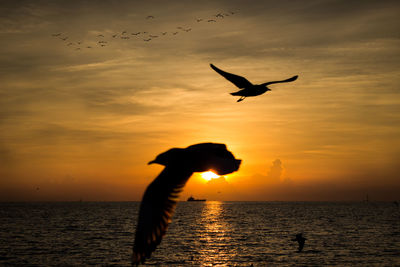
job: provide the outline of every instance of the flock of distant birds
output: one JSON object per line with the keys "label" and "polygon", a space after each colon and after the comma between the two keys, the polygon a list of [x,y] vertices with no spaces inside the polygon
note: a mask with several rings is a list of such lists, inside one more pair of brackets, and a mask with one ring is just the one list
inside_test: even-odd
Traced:
{"label": "flock of distant birds", "polygon": [[[55,33],[51,34],[52,37],[57,38],[65,42],[66,46],[73,48],[77,50],[89,49],[106,47],[110,42],[110,40],[123,39],[121,40],[137,39],[141,39],[145,42],[150,42],[150,41],[160,37],[170,35],[175,36],[181,33],[187,33],[192,31],[192,27],[184,27],[180,26],[172,31],[168,32],[167,31],[156,33],[150,33],[146,31],[128,32],[126,29],[118,33],[114,33],[108,36],[107,34],[98,34],[97,36],[96,45],[90,44],[86,44],[82,41],[71,41],[69,37],[62,33]],[[235,15],[236,13],[232,11],[227,12],[219,13],[207,19],[197,18],[194,20],[198,23],[216,23],[227,17]],[[148,20],[152,20],[156,18],[154,15],[149,15],[144,19]],[[105,38],[110,37],[107,39]]]}

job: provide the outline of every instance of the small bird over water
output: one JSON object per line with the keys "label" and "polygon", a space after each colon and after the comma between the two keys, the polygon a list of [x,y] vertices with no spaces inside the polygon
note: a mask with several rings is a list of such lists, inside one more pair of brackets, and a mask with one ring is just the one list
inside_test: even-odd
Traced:
{"label": "small bird over water", "polygon": [[220,175],[225,175],[237,171],[239,168],[241,160],[235,158],[233,154],[227,149],[225,144],[211,143],[202,143],[183,148],[173,148],[165,152],[158,155],[154,160],[149,162],[148,164],[156,163],[165,166],[163,170],[150,185],[146,189],[141,202],[133,249],[132,264],[136,264],[144,263],[145,259],[150,257],[152,253],[160,243],[165,234],[172,217],[180,193],[188,180],[194,172],[203,172],[211,170]]}
{"label": "small bird over water", "polygon": [[236,101],[239,102],[243,100],[247,97],[260,95],[268,91],[272,91],[267,86],[271,84],[278,83],[282,83],[295,81],[298,77],[297,75],[285,80],[278,81],[274,81],[261,84],[253,84],[245,78],[241,76],[229,73],[222,70],[218,68],[212,64],[210,64],[211,68],[221,75],[226,79],[231,82],[235,85],[242,90],[230,94],[236,96],[240,96],[240,99]]}
{"label": "small bird over water", "polygon": [[305,239],[302,235],[302,233],[298,233],[300,234],[297,234],[295,239],[292,239],[292,241],[297,241],[299,245],[298,250],[298,252],[301,252],[304,246],[306,238]]}

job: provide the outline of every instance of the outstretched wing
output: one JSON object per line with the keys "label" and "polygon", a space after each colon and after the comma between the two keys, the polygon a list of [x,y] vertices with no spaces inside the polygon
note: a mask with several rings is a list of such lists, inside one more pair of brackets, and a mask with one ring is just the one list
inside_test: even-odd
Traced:
{"label": "outstretched wing", "polygon": [[229,81],[231,82],[239,88],[244,88],[253,86],[254,85],[245,78],[241,76],[229,73],[222,70],[218,68],[212,64],[210,64],[211,68],[221,75]]}
{"label": "outstretched wing", "polygon": [[298,76],[299,75],[296,75],[288,79],[279,81],[275,81],[264,83],[261,85],[265,86],[276,83],[280,83],[291,82],[297,80]]}
{"label": "outstretched wing", "polygon": [[177,199],[191,173],[186,175],[187,179],[186,180],[182,180],[178,183],[170,182],[176,179],[175,177],[169,177],[169,172],[168,168],[165,168],[160,174],[147,188],[144,194],[140,207],[139,216],[133,249],[132,264],[144,263],[145,259],[150,257],[152,253],[160,243],[167,230],[176,206]]}

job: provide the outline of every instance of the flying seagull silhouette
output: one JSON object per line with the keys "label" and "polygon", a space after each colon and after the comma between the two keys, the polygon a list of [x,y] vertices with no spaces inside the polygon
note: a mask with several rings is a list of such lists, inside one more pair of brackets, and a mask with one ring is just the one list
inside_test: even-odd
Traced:
{"label": "flying seagull silhouette", "polygon": [[236,96],[240,96],[240,99],[236,100],[239,102],[243,100],[247,97],[260,95],[268,91],[272,91],[267,86],[271,84],[278,83],[290,82],[295,81],[298,77],[297,75],[285,80],[278,81],[274,81],[261,84],[253,84],[245,78],[241,76],[229,73],[222,70],[218,68],[212,64],[210,64],[211,68],[221,75],[226,79],[231,82],[235,85],[242,90],[230,94]]}
{"label": "flying seagull silhouette", "polygon": [[291,240],[293,241],[297,241],[299,245],[298,250],[298,252],[301,252],[304,246],[306,238],[305,239],[302,235],[302,233],[298,233],[300,234],[296,234],[296,238]]}
{"label": "flying seagull silhouette", "polygon": [[241,160],[235,158],[233,154],[227,149],[225,144],[211,143],[202,143],[183,148],[173,148],[159,155],[147,164],[157,163],[166,166],[152,183],[146,189],[141,202],[133,249],[132,264],[144,263],[145,259],[150,257],[152,253],[160,243],[165,234],[172,217],[179,195],[188,180],[194,172],[204,172],[211,169],[220,175],[225,175],[237,171],[240,165]]}

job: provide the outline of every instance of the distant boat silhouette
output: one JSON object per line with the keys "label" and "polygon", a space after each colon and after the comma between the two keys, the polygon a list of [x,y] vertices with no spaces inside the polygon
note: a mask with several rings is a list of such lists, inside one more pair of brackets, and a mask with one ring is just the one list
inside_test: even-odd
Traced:
{"label": "distant boat silhouette", "polygon": [[298,252],[301,252],[304,246],[306,238],[305,239],[302,235],[302,233],[298,233],[300,234],[297,234],[295,239],[291,240],[293,241],[297,241],[299,245],[298,250]]}
{"label": "distant boat silhouette", "polygon": [[241,96],[237,103],[243,100],[247,97],[260,95],[268,91],[272,91],[267,86],[271,84],[278,83],[282,83],[295,81],[298,77],[297,75],[285,80],[278,81],[274,81],[261,84],[253,84],[245,78],[241,76],[229,73],[222,70],[218,68],[212,64],[210,64],[211,68],[221,75],[226,79],[231,82],[239,88],[244,88],[241,90],[230,94],[236,96]]}
{"label": "distant boat silhouette", "polygon": [[158,155],[155,160],[149,162],[148,164],[156,163],[166,166],[151,184],[146,189],[141,202],[133,249],[132,264],[144,263],[145,259],[150,257],[152,253],[160,243],[165,234],[172,217],[179,195],[188,180],[194,172],[204,172],[211,169],[220,175],[228,174],[238,170],[241,160],[236,159],[232,153],[226,149],[226,145],[214,143],[202,143],[183,148],[173,148],[165,152]]}
{"label": "distant boat silhouette", "polygon": [[187,200],[188,202],[195,201],[199,201],[203,202],[207,200],[205,199],[196,199],[192,196],[190,196]]}

